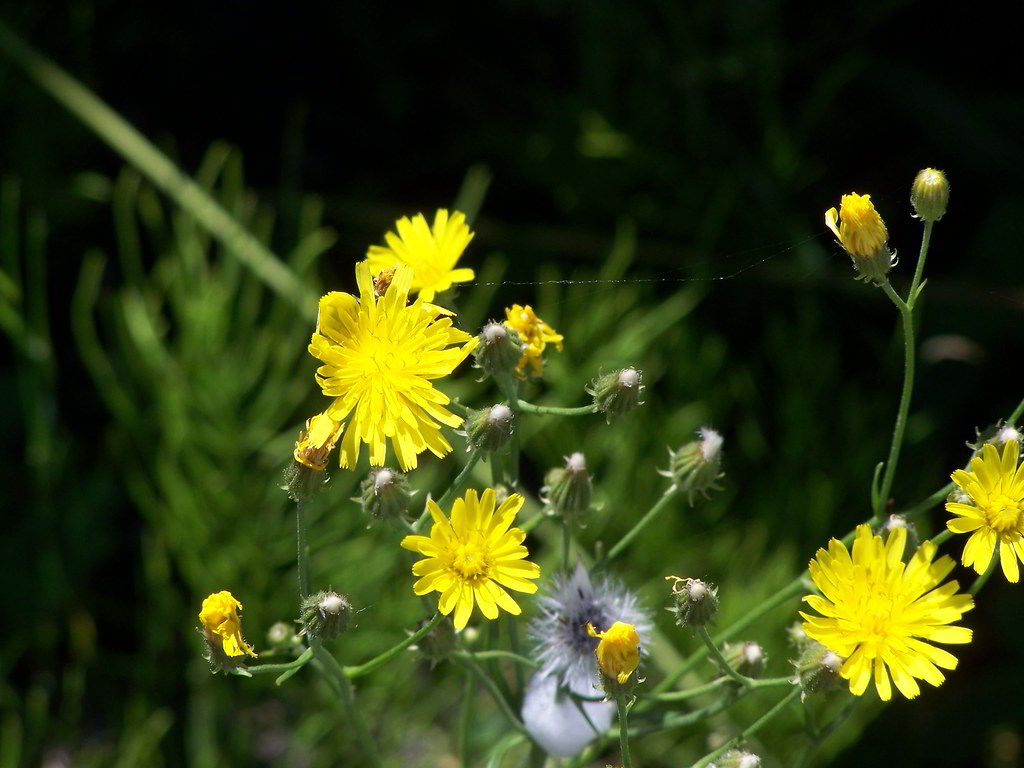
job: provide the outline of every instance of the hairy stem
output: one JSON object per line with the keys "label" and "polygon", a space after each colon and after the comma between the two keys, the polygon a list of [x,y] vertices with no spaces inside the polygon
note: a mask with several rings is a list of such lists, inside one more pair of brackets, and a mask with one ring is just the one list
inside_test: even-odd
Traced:
{"label": "hairy stem", "polygon": [[424,637],[445,618],[439,611],[421,628],[394,646],[361,665],[345,667],[344,674],[350,678],[357,678],[373,671],[387,663],[405,649]]}

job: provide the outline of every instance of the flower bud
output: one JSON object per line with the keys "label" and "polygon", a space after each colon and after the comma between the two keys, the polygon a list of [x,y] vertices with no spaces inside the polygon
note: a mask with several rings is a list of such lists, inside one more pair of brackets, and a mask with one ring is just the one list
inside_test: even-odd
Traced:
{"label": "flower bud", "polygon": [[732,644],[726,643],[722,649],[722,654],[732,669],[745,676],[755,678],[760,677],[763,672],[767,657],[763,647],[753,641],[748,641],[742,643]]}
{"label": "flower bud", "polygon": [[293,462],[285,470],[284,475],[285,483],[283,487],[294,501],[306,501],[312,498],[322,487],[328,479],[326,468],[329,457],[342,434],[343,424],[332,417],[325,411],[307,420],[305,427],[300,433],[293,452]]}
{"label": "flower bud", "polygon": [[295,625],[280,621],[273,624],[269,629],[267,633],[267,640],[271,647],[278,650],[285,649],[297,644],[299,639],[293,629]]}
{"label": "flower bud", "polygon": [[606,419],[610,423],[613,417],[621,416],[642,404],[641,393],[644,388],[642,384],[642,373],[636,368],[629,367],[598,377],[585,390],[591,395],[598,410],[606,415]]}
{"label": "flower bud", "polygon": [[741,750],[730,750],[712,764],[709,768],[760,768],[762,764],[760,757],[755,754]]}
{"label": "flower bud", "polygon": [[796,664],[798,673],[799,682],[805,693],[816,694],[828,693],[840,684],[840,670],[844,660],[837,654],[816,641],[811,640],[806,643],[799,659]]}
{"label": "flower bud", "polygon": [[524,352],[524,345],[517,331],[495,321],[490,321],[484,326],[479,335],[480,342],[473,351],[476,367],[480,368],[486,376],[490,376],[498,383],[515,381],[517,377],[517,366]]}
{"label": "flower bud", "polygon": [[880,281],[895,263],[895,254],[890,252],[887,245],[888,233],[884,223],[871,201],[870,196],[852,193],[842,195],[840,209],[830,208],[825,215],[825,223],[851,258],[860,278],[870,281]]}
{"label": "flower bud", "polygon": [[[976,430],[977,436],[975,443],[967,443],[968,447],[972,448],[971,460],[976,456],[980,456],[985,444],[991,444],[1001,453],[1007,442],[1014,440],[1021,442],[1022,438],[1021,432],[1012,424],[1003,420],[999,421],[983,430]],[[966,468],[970,466],[969,460]]]}
{"label": "flower bud", "polygon": [[908,521],[905,516],[897,514],[891,514],[879,529],[879,533],[884,541],[888,540],[889,534],[894,530],[900,528],[906,529],[907,533],[907,543],[905,548],[904,557],[905,562],[909,562],[919,545],[920,541],[914,524]]}
{"label": "flower bud", "polygon": [[581,452],[575,452],[566,458],[565,467],[550,469],[545,478],[545,484],[541,490],[541,499],[551,514],[562,516],[570,521],[576,521],[590,510],[592,489],[591,478],[587,472],[585,457]]}
{"label": "flower bud", "polygon": [[410,492],[405,475],[393,469],[384,467],[372,469],[361,485],[361,496],[356,499],[361,502],[363,511],[373,521],[385,522],[402,518],[408,511],[414,492]]}
{"label": "flower bud", "polygon": [[670,448],[670,470],[661,470],[660,474],[674,479],[669,491],[678,489],[686,491],[691,507],[697,492],[707,498],[709,491],[721,489],[717,482],[724,474],[721,470],[721,456],[723,439],[719,433],[709,427],[702,427],[699,431],[700,439],[687,444],[674,453]]}
{"label": "flower bud", "polygon": [[802,620],[795,622],[786,629],[787,638],[797,651],[802,652],[805,647],[810,643],[816,642],[807,636]]}
{"label": "flower bud", "polygon": [[670,609],[676,617],[676,622],[679,626],[690,627],[702,627],[711,622],[717,613],[719,603],[717,586],[711,583],[700,580],[671,576],[666,579],[675,579],[672,590],[675,600],[675,607]]}
{"label": "flower bud", "polygon": [[587,632],[590,637],[601,638],[596,650],[597,664],[605,693],[610,699],[629,694],[640,680],[634,674],[639,664],[639,638],[634,626],[617,620],[609,629],[603,632],[597,632],[591,623],[587,623]]}
{"label": "flower bud", "polygon": [[302,633],[321,642],[332,640],[347,628],[352,614],[352,608],[347,598],[333,591],[321,591],[304,599],[301,608],[300,621],[302,625]]}
{"label": "flower bud", "polygon": [[236,670],[242,669],[247,656],[256,657],[257,655],[252,646],[245,641],[242,630],[241,617],[242,604],[228,591],[221,591],[209,595],[203,602],[199,613],[200,629],[206,642],[206,650],[205,657],[210,664],[214,672]]}
{"label": "flower bud", "polygon": [[940,220],[946,211],[949,197],[949,184],[944,172],[935,169],[925,168],[918,173],[913,183],[911,193],[911,201],[917,217],[926,222],[932,222]]}
{"label": "flower bud", "polygon": [[466,449],[474,448],[484,452],[494,452],[504,447],[512,437],[515,423],[514,414],[509,406],[500,403],[484,409],[473,411],[467,420],[466,434],[469,444]]}
{"label": "flower bud", "polygon": [[[410,646],[411,650],[418,651],[424,658],[430,662],[432,668],[442,661],[446,660],[455,649],[456,639],[455,631],[452,622],[448,620],[444,620],[439,623],[426,635],[418,640],[415,645]],[[430,619],[424,619],[417,625],[417,630],[429,623]]]}

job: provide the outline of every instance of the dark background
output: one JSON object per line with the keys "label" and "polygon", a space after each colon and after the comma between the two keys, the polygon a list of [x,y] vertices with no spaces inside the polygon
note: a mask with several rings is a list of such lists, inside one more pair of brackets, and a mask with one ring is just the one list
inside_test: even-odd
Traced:
{"label": "dark background", "polygon": [[[913,412],[894,496],[900,508],[934,491],[965,458],[964,440],[1012,410],[1024,392],[1017,369],[1024,315],[1020,239],[1023,156],[1018,27],[978,8],[913,2],[851,6],[768,2],[676,3],[492,3],[461,6],[360,4],[178,3],[172,6],[85,1],[65,4],[0,3],[0,18],[77,77],[192,173],[214,140],[226,140],[244,160],[245,182],[276,215],[271,245],[284,254],[301,234],[301,201],[315,194],[337,239],[317,265],[315,284],[349,288],[351,263],[402,214],[451,204],[470,167],[487,168],[492,178],[477,224],[476,253],[501,254],[505,281],[594,274],[623,230],[635,234],[635,256],[625,277],[661,279],[637,288],[641,307],[690,290],[699,301],[683,337],[670,333],[645,353],[665,375],[649,381],[656,406],[698,400],[732,443],[729,504],[704,519],[708,531],[757,529],[761,551],[782,550],[795,571],[827,539],[867,516],[867,489],[873,465],[887,449],[902,363],[895,314],[879,290],[854,282],[851,267],[822,224],[822,213],[849,190],[872,193],[901,258],[893,283],[904,287],[916,254],[920,225],[909,216],[909,182],[922,166],[944,168],[952,182],[950,213],[937,225],[921,322],[922,357]],[[120,730],[154,729],[140,763],[203,765],[209,758],[191,736],[195,719],[225,717],[214,703],[197,715],[192,662],[199,646],[185,625],[203,585],[170,555],[165,578],[149,579],[148,524],[118,462],[147,460],[127,449],[67,317],[87,250],[123,248],[107,204],[123,160],[0,57],[0,168],[19,188],[18,220],[46,227],[45,300],[30,320],[53,340],[46,396],[26,396],[33,369],[22,348],[1,347],[3,534],[2,656],[5,765],[32,765],[102,743],[100,764],[125,747]],[[976,637],[943,688],[890,706],[832,764],[889,764],[1021,766],[1020,590],[996,577],[968,618]],[[561,331],[568,306],[600,315],[613,288],[580,289],[549,309]],[[511,301],[545,302],[543,288],[504,285],[490,304],[489,315]],[[564,446],[540,435],[526,475],[536,480]],[[280,764],[235,746],[222,753],[231,764]],[[101,279],[111,292],[133,277],[115,261]],[[148,586],[156,582],[181,594],[157,606]],[[307,328],[296,321],[281,343],[304,345]],[[292,426],[319,401],[312,391],[290,415]],[[663,441],[636,447],[663,461]],[[733,561],[728,579],[757,579]],[[41,447],[29,421],[51,426]],[[154,247],[141,249],[144,268],[158,258]],[[147,646],[146,634],[181,636]],[[638,552],[638,570],[659,571]]]}

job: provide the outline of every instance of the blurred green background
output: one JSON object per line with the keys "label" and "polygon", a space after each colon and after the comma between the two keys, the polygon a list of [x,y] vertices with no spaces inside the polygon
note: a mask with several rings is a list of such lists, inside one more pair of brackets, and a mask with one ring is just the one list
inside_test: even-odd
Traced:
{"label": "blurred green background", "polygon": [[[648,403],[626,419],[532,420],[524,429],[524,485],[535,495],[546,469],[572,450],[585,449],[603,507],[581,534],[583,543],[614,542],[665,488],[653,471],[704,422],[725,433],[727,482],[711,503],[674,509],[638,538],[616,572],[655,609],[664,641],[653,650],[652,677],[696,646],[664,613],[666,573],[707,577],[721,584],[726,623],[791,578],[821,544],[869,515],[869,478],[888,445],[903,364],[895,312],[879,291],[857,282],[821,219],[844,191],[871,192],[902,258],[893,281],[906,282],[921,228],[910,216],[908,185],[921,166],[945,168],[952,182],[951,212],[936,226],[922,317],[919,379],[894,499],[906,507],[940,487],[967,456],[963,442],[1018,404],[1024,388],[1010,361],[1020,353],[1024,306],[1019,229],[1024,151],[1015,26],[911,1],[834,10],[782,2],[499,2],[469,7],[231,2],[158,6],[101,0],[36,5],[0,1],[0,18],[95,91],[179,163],[318,291],[353,288],[352,265],[402,215],[458,204],[477,218],[467,261],[481,281],[458,296],[461,325],[471,330],[512,302],[531,303],[567,340],[530,400],[576,406],[593,375],[629,363],[644,368]],[[261,647],[268,626],[295,616],[294,521],[279,480],[301,421],[323,406],[306,349],[312,325],[0,55],[0,422],[3,534],[0,538],[0,766],[330,766],[356,764],[356,750],[329,694],[307,670],[279,689],[270,680],[212,677],[201,659],[195,616],[203,595],[225,587],[244,601],[246,633]],[[868,706],[819,752],[820,765],[888,765],[1023,766],[1020,646],[1022,591],[994,578],[968,620],[976,636],[944,686],[881,712]],[[360,610],[357,627],[334,643],[339,657],[352,664],[398,641],[418,609],[394,530],[367,527],[352,496],[365,470],[336,473],[312,511],[314,583],[345,591]],[[453,669],[400,660],[360,682],[360,698],[383,749],[401,765],[454,765],[462,679]],[[641,766],[683,766],[707,751],[708,728],[648,737],[634,747]],[[770,649],[769,675],[788,671],[784,610],[750,634]],[[772,765],[786,765],[802,742],[797,723],[784,721],[759,745]],[[424,461],[414,485],[437,494],[466,458],[462,454]],[[481,757],[506,726],[482,691],[474,746]],[[445,388],[479,406],[496,397],[466,366]],[[746,700],[710,729],[731,733],[765,708]],[[557,562],[556,532],[541,526],[530,542],[544,566]],[[560,278],[625,281],[560,285]]]}

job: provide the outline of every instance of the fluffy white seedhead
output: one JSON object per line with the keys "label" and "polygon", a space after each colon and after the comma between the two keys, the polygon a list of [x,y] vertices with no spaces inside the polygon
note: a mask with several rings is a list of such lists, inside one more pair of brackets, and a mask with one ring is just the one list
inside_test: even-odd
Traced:
{"label": "fluffy white seedhead", "polygon": [[618,373],[618,384],[623,387],[632,388],[638,385],[640,380],[640,376],[637,370],[633,368],[625,368]]}
{"label": "fluffy white seedhead", "polygon": [[592,691],[598,680],[595,652],[599,640],[588,635],[586,627],[589,622],[599,631],[607,630],[616,620],[631,624],[637,629],[641,651],[648,646],[652,629],[651,613],[638,605],[636,597],[620,583],[608,578],[599,578],[592,582],[585,568],[579,563],[573,575],[559,574],[553,578],[546,594],[537,600],[539,615],[529,624],[529,634],[536,647],[536,657],[542,666],[540,674],[555,676],[560,684],[580,691]]}
{"label": "fluffy white seedhead", "polygon": [[508,334],[507,330],[504,325],[492,321],[485,325],[483,331],[484,339],[487,344],[495,344],[504,341]]}
{"label": "fluffy white seedhead", "polygon": [[744,646],[744,657],[747,663],[752,664],[757,664],[764,658],[764,652],[760,645],[751,641]]}
{"label": "fluffy white seedhead", "polygon": [[496,404],[491,407],[488,418],[492,424],[503,425],[507,424],[512,418],[512,411],[507,405],[501,404]]}
{"label": "fluffy white seedhead", "polygon": [[392,485],[395,479],[393,471],[389,469],[385,468],[379,470],[374,477],[374,490],[375,494],[379,494],[381,490]]}
{"label": "fluffy white seedhead", "polygon": [[347,603],[343,597],[335,593],[328,593],[320,602],[318,606],[322,613],[327,614],[339,614],[347,607]]}
{"label": "fluffy white seedhead", "polygon": [[695,579],[689,582],[688,590],[690,598],[695,601],[700,601],[707,595],[708,591],[707,585],[699,580]]}
{"label": "fluffy white seedhead", "polygon": [[575,452],[566,458],[566,469],[570,472],[577,473],[586,471],[586,462],[584,454],[580,452]]}
{"label": "fluffy white seedhead", "polygon": [[738,768],[760,768],[761,764],[760,758],[756,755],[747,753],[742,756],[738,763]]}
{"label": "fluffy white seedhead", "polygon": [[998,441],[1003,444],[1004,444],[1012,440],[1021,441],[1021,432],[1011,425],[1007,425],[1000,430],[998,434]]}
{"label": "fluffy white seedhead", "polygon": [[897,528],[906,528],[908,524],[906,518],[901,515],[891,514],[889,518],[887,527],[891,530]]}
{"label": "fluffy white seedhead", "polygon": [[702,427],[699,431],[701,439],[701,453],[705,462],[709,462],[715,460],[718,456],[721,450],[723,443],[723,438],[718,432],[709,427]]}
{"label": "fluffy white seedhead", "polygon": [[822,666],[830,672],[834,674],[838,674],[842,665],[843,661],[841,657],[833,651],[828,651],[822,660]]}

